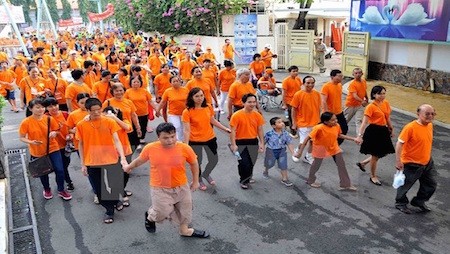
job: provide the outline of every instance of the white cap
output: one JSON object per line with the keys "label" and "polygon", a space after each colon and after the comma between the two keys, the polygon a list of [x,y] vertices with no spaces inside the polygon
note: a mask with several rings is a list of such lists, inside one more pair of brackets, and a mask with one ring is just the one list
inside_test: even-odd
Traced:
{"label": "white cap", "polygon": [[69,55],[76,54],[77,54],[77,51],[73,50],[72,49],[69,53]]}
{"label": "white cap", "polygon": [[263,47],[270,49],[271,49],[271,44],[265,44],[265,46]]}

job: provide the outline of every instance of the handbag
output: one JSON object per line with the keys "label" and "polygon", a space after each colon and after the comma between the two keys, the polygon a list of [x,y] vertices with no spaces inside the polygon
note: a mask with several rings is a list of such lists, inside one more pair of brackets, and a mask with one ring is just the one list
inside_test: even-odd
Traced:
{"label": "handbag", "polygon": [[52,163],[49,156],[49,145],[50,139],[49,141],[50,125],[50,116],[48,116],[47,127],[47,144],[46,155],[38,158],[30,159],[28,166],[29,172],[32,177],[36,178],[47,175],[55,170],[54,169]]}

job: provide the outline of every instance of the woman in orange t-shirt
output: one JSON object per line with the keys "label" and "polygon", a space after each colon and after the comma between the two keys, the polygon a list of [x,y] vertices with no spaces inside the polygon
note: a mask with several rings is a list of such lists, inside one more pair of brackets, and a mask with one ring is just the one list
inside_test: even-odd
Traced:
{"label": "woman in orange t-shirt", "polygon": [[192,69],[191,73],[193,78],[189,81],[187,82],[186,87],[189,91],[193,88],[197,87],[201,88],[204,92],[205,98],[207,102],[207,103],[212,105],[212,100],[213,98],[216,106],[217,104],[217,97],[215,91],[215,84],[213,84],[210,80],[203,77],[200,67],[196,66]]}
{"label": "woman in orange t-shirt", "polygon": [[[179,76],[171,76],[170,80],[172,87],[167,89],[163,94],[162,99],[156,112],[156,116],[161,116],[161,110],[163,110],[163,115],[165,121],[173,124],[176,129],[176,135],[178,141],[184,141],[183,132],[183,127],[181,119],[182,113],[186,106],[186,102],[189,91],[186,87],[181,87],[182,81]],[[166,118],[164,114],[167,114]]]}
{"label": "woman in orange t-shirt", "polygon": [[125,67],[121,67],[118,72],[115,78],[119,80],[120,84],[121,82],[123,86],[124,86],[126,90],[130,88],[130,84],[129,80],[128,73],[127,69]]}
{"label": "woman in orange t-shirt", "polygon": [[257,82],[263,75],[265,69],[265,65],[264,61],[261,60],[261,56],[259,53],[255,53],[253,57],[253,62],[251,62],[249,68],[251,72],[251,81],[253,85],[254,88],[258,87],[257,86]]}
{"label": "woman in orange t-shirt", "polygon": [[64,178],[67,185],[67,189],[70,191],[74,190],[74,186],[69,173],[68,169],[70,162],[70,153],[66,154],[66,144],[73,141],[70,134],[69,136],[69,128],[67,124],[68,113],[65,111],[60,111],[58,101],[54,98],[50,97],[45,99],[44,103],[49,115],[58,122],[60,128],[59,133],[56,138],[59,146],[59,150],[61,154],[63,164],[64,172]]}
{"label": "woman in orange t-shirt", "polygon": [[113,76],[117,74],[118,73],[121,66],[120,61],[119,61],[116,53],[114,52],[113,52],[108,55],[106,65],[106,69],[110,71]]}
{"label": "woman in orange t-shirt", "polygon": [[148,117],[150,110],[152,111],[157,108],[157,105],[152,101],[152,97],[150,93],[147,89],[142,88],[143,82],[141,76],[135,76],[130,82],[131,88],[125,91],[124,98],[131,100],[134,104],[136,108],[136,112],[140,126],[142,130],[142,134],[139,138],[144,141],[145,137],[148,123]]}
{"label": "woman in orange t-shirt", "polygon": [[313,145],[312,154],[314,160],[310,168],[307,184],[314,188],[318,188],[322,185],[316,181],[316,174],[319,169],[324,158],[332,156],[337,166],[340,180],[340,186],[339,190],[347,190],[356,191],[356,187],[352,186],[348,173],[346,169],[341,150],[338,144],[337,138],[352,140],[358,143],[357,138],[355,138],[342,134],[340,127],[337,123],[337,116],[330,112],[324,112],[321,116],[321,123],[313,127],[313,128],[308,137],[299,145],[299,149],[294,155],[296,158],[300,157],[304,149],[311,139]]}
{"label": "woman in orange t-shirt", "polygon": [[[40,70],[36,67],[30,67],[29,71],[29,76],[23,78],[19,85],[21,93],[22,108],[26,107],[26,103],[38,97],[45,95],[47,87],[46,88],[46,83],[45,79],[39,76]],[[31,115],[30,107],[27,107],[26,110],[26,115],[27,117]]]}
{"label": "woman in orange t-shirt", "polygon": [[360,150],[360,153],[372,155],[361,162],[357,162],[357,166],[364,172],[366,172],[364,166],[369,163],[371,171],[370,181],[374,184],[379,186],[382,185],[376,174],[377,164],[378,160],[388,154],[394,153],[395,151],[391,138],[393,135],[393,127],[390,118],[391,109],[389,104],[385,99],[386,89],[382,86],[374,86],[371,91],[370,97],[374,101],[365,108],[363,120],[359,131],[358,138],[359,142],[362,142]]}
{"label": "woman in orange t-shirt", "polygon": [[[54,169],[56,176],[56,180],[58,188],[58,195],[65,200],[69,200],[73,197],[64,189],[64,172],[62,158],[56,138],[59,134],[60,127],[57,121],[51,117],[44,114],[45,110],[44,101],[38,98],[29,101],[28,105],[31,115],[22,121],[19,128],[19,132],[20,140],[25,143],[28,144],[31,157],[31,160],[48,155]],[[44,188],[43,195],[46,200],[51,199],[53,196],[50,186],[48,174],[40,177],[41,182]],[[49,147],[48,152],[47,151],[47,146]]]}
{"label": "woman in orange t-shirt", "polygon": [[161,73],[157,75],[156,76],[153,81],[156,97],[156,101],[158,104],[161,100],[162,96],[165,91],[166,90],[171,87],[170,80],[171,75],[170,72],[170,68],[167,64],[163,64],[161,68]]}
{"label": "woman in orange t-shirt", "polygon": [[231,85],[236,79],[236,71],[233,67],[233,62],[229,61],[230,60],[225,60],[224,63],[225,69],[224,69],[219,73],[218,78],[218,85],[217,94],[220,95],[219,108],[221,112],[221,114],[225,114],[224,107],[225,101],[229,100],[228,99],[228,92]]}
{"label": "woman in orange t-shirt", "polygon": [[[217,144],[217,140],[213,129],[213,125],[222,130],[231,133],[230,129],[224,126],[214,118],[214,112],[211,105],[207,104],[203,90],[197,87],[191,89],[187,98],[187,107],[182,114],[182,119],[184,131],[184,143],[188,143],[192,148],[196,154],[199,165],[199,186],[200,190],[206,190],[207,188],[203,182],[202,177],[206,179],[210,185],[215,185],[215,181],[211,178],[210,174],[217,164],[218,163]],[[205,165],[203,175],[200,168],[202,161],[203,148],[204,148],[208,158],[208,163]]]}
{"label": "woman in orange t-shirt", "polygon": [[56,72],[56,70],[52,68],[48,70],[48,75],[49,79],[47,79],[47,85],[46,85],[50,90],[51,94],[57,101],[59,105],[59,109],[63,111],[68,111],[67,102],[65,96],[65,92],[68,85],[67,81],[63,79],[58,78]]}

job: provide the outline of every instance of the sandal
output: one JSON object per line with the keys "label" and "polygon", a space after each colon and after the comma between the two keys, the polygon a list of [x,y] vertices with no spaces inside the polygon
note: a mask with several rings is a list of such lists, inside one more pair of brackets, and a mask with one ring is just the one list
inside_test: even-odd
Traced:
{"label": "sandal", "polygon": [[207,182],[211,185],[216,185],[216,182],[211,178],[213,177],[209,176],[205,178]]}
{"label": "sandal", "polygon": [[151,233],[155,233],[156,231],[156,223],[152,221],[151,222],[148,218],[148,212],[145,212],[145,227],[147,231]]}
{"label": "sandal", "polygon": [[309,184],[311,187],[316,188],[320,188],[321,186],[321,184],[316,182]]}
{"label": "sandal", "polygon": [[131,196],[134,194],[132,192],[128,190],[124,190],[124,196]]}
{"label": "sandal", "polygon": [[187,237],[204,238],[209,238],[210,236],[208,232],[201,230],[194,229],[194,233],[193,231],[192,235],[188,236],[186,235],[182,235],[183,237]]}
{"label": "sandal", "polygon": [[124,197],[122,203],[124,207],[129,207],[130,205],[129,198],[128,197]]}
{"label": "sandal", "polygon": [[115,206],[116,210],[118,211],[122,211],[124,209],[124,205],[123,202],[120,201],[119,200]]}
{"label": "sandal", "polygon": [[339,191],[357,191],[357,188],[356,187],[351,185],[352,186],[344,187],[339,187]]}
{"label": "sandal", "polygon": [[199,185],[199,189],[203,191],[207,190],[207,186],[202,182],[200,182]]}
{"label": "sandal", "polygon": [[114,220],[113,215],[111,215],[105,214],[103,222],[106,224],[110,224],[114,222]]}

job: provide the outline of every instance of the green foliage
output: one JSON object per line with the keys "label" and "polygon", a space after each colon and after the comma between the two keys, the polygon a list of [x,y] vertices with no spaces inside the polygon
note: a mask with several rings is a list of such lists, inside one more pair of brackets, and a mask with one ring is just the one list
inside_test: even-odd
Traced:
{"label": "green foliage", "polygon": [[[89,21],[87,14],[89,12],[93,12],[97,13],[98,11],[97,7],[97,3],[96,1],[84,0],[77,0],[80,13],[80,15],[85,23],[88,23]],[[104,5],[106,1],[102,1],[103,6]]]}
{"label": "green foliage", "polygon": [[60,19],[57,8],[56,1],[57,0],[46,0],[47,6],[49,10],[51,18],[53,22],[58,22],[59,18]]}
{"label": "green foliage", "polygon": [[248,5],[247,0],[158,0],[151,1],[145,0],[116,0],[114,4],[115,6],[115,18],[118,24],[126,30],[158,31],[162,33],[169,33],[174,35],[183,34],[194,34],[215,36],[219,34],[222,16],[230,14],[238,14],[242,12],[243,8]]}
{"label": "green foliage", "polygon": [[3,125],[4,118],[3,116],[3,112],[2,114],[3,106],[4,108],[7,104],[6,101],[3,96],[0,96],[0,130]]}
{"label": "green foliage", "polygon": [[61,1],[63,10],[61,17],[61,19],[65,20],[70,19],[71,19],[72,15],[71,16],[72,10],[70,3],[69,4],[68,0],[63,0]]}

